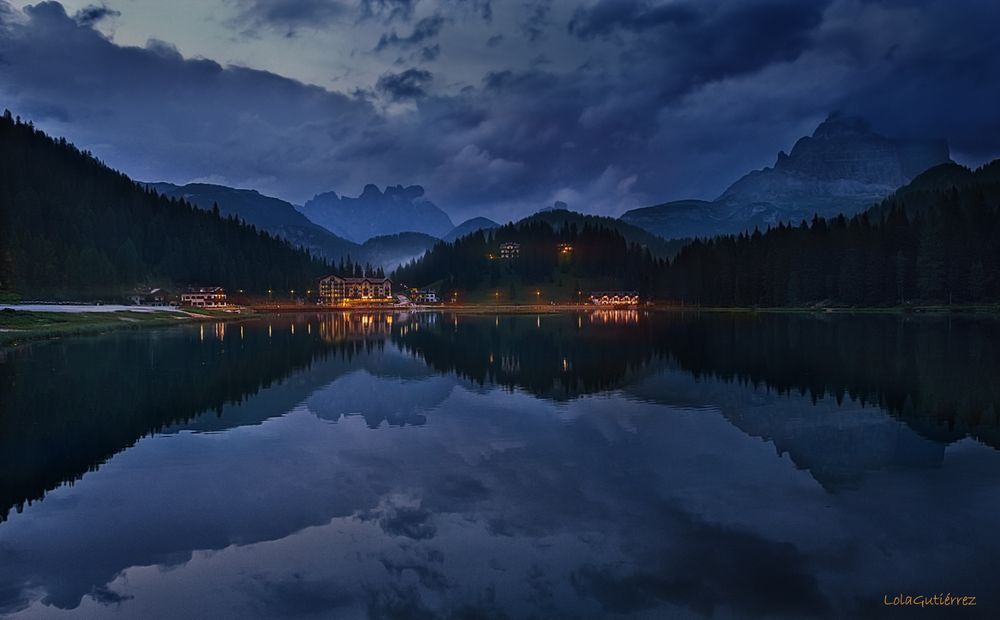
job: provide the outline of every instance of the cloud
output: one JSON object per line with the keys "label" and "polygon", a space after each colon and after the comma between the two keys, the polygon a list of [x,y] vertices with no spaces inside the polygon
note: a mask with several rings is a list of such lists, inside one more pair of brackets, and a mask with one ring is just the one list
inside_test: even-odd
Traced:
{"label": "cloud", "polygon": [[[297,202],[332,188],[361,188],[366,184],[424,184],[430,198],[460,219],[482,215],[506,221],[562,198],[577,210],[617,212],[623,205],[690,197],[713,198],[746,170],[767,165],[835,108],[869,116],[877,130],[888,135],[945,137],[969,164],[1000,154],[1000,123],[990,104],[1000,98],[1000,45],[988,30],[1000,11],[991,1],[972,0],[957,12],[945,1],[778,0],[724,1],[598,0],[568,4],[537,0],[511,2],[312,0],[224,0],[241,28],[255,30],[260,51],[276,51],[272,72],[191,56],[189,42],[151,40],[143,47],[120,46],[94,29],[102,13],[68,15],[59,3],[41,3],[21,11],[0,0],[0,94],[8,107],[140,179],[184,182],[197,178],[228,179]],[[297,63],[328,62],[344,94],[284,77],[280,70],[290,57]],[[333,39],[348,41],[345,54],[298,54],[296,45],[320,50]],[[121,29],[130,24],[127,11],[114,22]],[[433,62],[433,74],[421,66]]]}
{"label": "cloud", "polygon": [[426,46],[422,48],[417,55],[418,59],[424,62],[431,62],[436,60],[440,55],[440,45],[436,44],[430,46]]}
{"label": "cloud", "polygon": [[268,579],[255,575],[252,580],[252,587],[248,588],[250,595],[260,603],[268,617],[299,617],[317,615],[329,615],[339,608],[344,608],[352,602],[352,594],[326,581],[310,579],[297,572],[278,578]]}
{"label": "cloud", "polygon": [[421,506],[419,501],[410,498],[399,496],[383,497],[377,507],[359,514],[359,518],[363,521],[375,520],[386,534],[392,536],[409,538],[415,540],[423,540],[433,538],[436,533],[436,528],[431,521],[432,513]]}
{"label": "cloud", "polygon": [[583,38],[606,36],[619,29],[637,32],[666,25],[679,25],[690,24],[699,20],[699,15],[692,5],[679,2],[659,5],[654,5],[647,1],[639,0],[602,0],[589,8],[578,7],[568,26],[569,31]]}
{"label": "cloud", "polygon": [[442,0],[440,3],[442,8],[451,12],[464,16],[472,15],[477,16],[485,22],[490,24],[493,20],[494,14],[493,0]]}
{"label": "cloud", "polygon": [[351,17],[353,9],[345,0],[235,0],[241,9],[237,21],[247,24],[252,29],[270,28],[284,31],[287,36],[294,36],[300,28],[322,28],[337,20]]}
{"label": "cloud", "polygon": [[395,30],[381,36],[375,48],[376,52],[392,48],[408,49],[420,45],[437,37],[447,20],[439,14],[421,19],[415,24],[410,35],[401,38]]}
{"label": "cloud", "polygon": [[115,17],[121,17],[120,11],[114,10],[102,4],[103,5],[89,5],[80,10],[74,15],[74,19],[80,24],[86,26],[92,26],[105,19]]}
{"label": "cloud", "polygon": [[413,16],[415,6],[419,0],[361,0],[361,13],[363,18],[380,18],[390,21],[397,19],[408,20]]}
{"label": "cloud", "polygon": [[410,99],[418,99],[427,95],[425,88],[432,82],[433,76],[429,71],[411,68],[399,73],[386,73],[379,78],[375,89],[393,101],[402,101]]}
{"label": "cloud", "polygon": [[528,0],[523,3],[523,14],[519,23],[522,32],[529,41],[535,42],[542,38],[546,30],[551,24],[550,17],[552,6],[551,0]]}
{"label": "cloud", "polygon": [[[0,56],[7,61],[0,66],[0,93],[11,108],[32,118],[40,110],[49,121],[48,129],[94,151],[100,158],[140,179],[183,180],[211,175],[228,179],[235,184],[254,178],[286,179],[318,188],[325,185],[307,181],[310,176],[323,177],[338,169],[345,179],[352,177],[349,168],[336,165],[340,153],[374,138],[386,125],[369,103],[270,73],[241,67],[224,66],[207,59],[185,59],[172,44],[151,39],[146,47],[119,47],[91,28],[71,19],[59,3],[42,3],[25,9],[25,20],[5,23],[0,42]],[[281,160],[306,163],[296,181],[286,175]],[[273,184],[259,189],[284,194],[280,186]]]}

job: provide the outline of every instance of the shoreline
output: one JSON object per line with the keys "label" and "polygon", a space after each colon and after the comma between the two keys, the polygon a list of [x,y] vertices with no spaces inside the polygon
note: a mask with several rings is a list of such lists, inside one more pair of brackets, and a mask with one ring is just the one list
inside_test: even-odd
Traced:
{"label": "shoreline", "polygon": [[443,312],[470,315],[522,314],[556,314],[566,312],[634,311],[683,314],[702,313],[735,314],[885,315],[896,316],[970,316],[984,318],[1000,318],[1000,305],[952,306],[943,305],[876,307],[757,307],[713,307],[660,305],[618,306],[598,306],[590,304],[442,304],[401,307],[380,305],[341,307],[296,305],[263,305],[242,307],[240,312],[186,308],[128,308],[81,312],[64,307],[47,310],[29,309],[21,310],[9,305],[0,310],[0,350],[17,346],[25,342],[70,336],[103,333],[120,330],[170,326],[202,321],[239,321],[271,315],[322,313],[403,313]]}
{"label": "shoreline", "polygon": [[201,321],[235,320],[252,316],[240,314],[158,308],[154,309],[146,308],[126,310],[115,309],[96,312],[80,312],[63,308],[48,310],[21,310],[8,306],[0,311],[0,351],[16,347],[28,342],[72,336],[105,333],[113,331],[158,327],[195,323]]}
{"label": "shoreline", "polygon": [[568,312],[613,311],[634,311],[676,313],[794,314],[823,314],[957,315],[1000,316],[1000,305],[994,304],[972,305],[932,305],[876,307],[733,307],[658,305],[602,306],[587,304],[562,303],[558,304],[454,304],[450,303],[404,307],[384,305],[324,306],[293,305],[281,306],[246,306],[258,315],[276,314],[356,312],[379,313],[427,312],[456,312],[466,314],[531,314]]}

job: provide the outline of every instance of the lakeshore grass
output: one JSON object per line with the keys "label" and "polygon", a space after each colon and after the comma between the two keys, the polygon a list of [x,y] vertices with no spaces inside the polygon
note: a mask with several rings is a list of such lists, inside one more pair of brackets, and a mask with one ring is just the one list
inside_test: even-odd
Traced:
{"label": "lakeshore grass", "polygon": [[74,335],[104,332],[114,330],[173,325],[200,320],[225,320],[234,318],[234,315],[218,311],[186,309],[182,312],[168,311],[135,312],[131,311],[101,312],[54,312],[5,309],[0,311],[0,347],[15,346],[25,341]]}

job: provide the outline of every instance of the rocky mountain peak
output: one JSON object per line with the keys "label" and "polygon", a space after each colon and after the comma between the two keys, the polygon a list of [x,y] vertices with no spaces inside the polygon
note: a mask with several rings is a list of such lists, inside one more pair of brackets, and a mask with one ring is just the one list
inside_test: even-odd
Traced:
{"label": "rocky mountain peak", "polygon": [[387,186],[384,195],[387,197],[397,197],[404,200],[411,201],[418,199],[424,196],[425,192],[424,188],[419,185],[412,185],[408,186],[398,185],[393,186]]}
{"label": "rocky mountain peak", "polygon": [[363,200],[368,200],[377,199],[381,197],[382,193],[376,185],[372,184],[366,184],[363,189],[362,193],[359,198]]}
{"label": "rocky mountain peak", "polygon": [[367,184],[358,197],[339,196],[334,192],[319,194],[299,209],[313,222],[336,234],[357,243],[362,243],[371,238],[405,232],[419,232],[439,238],[455,227],[448,215],[424,197],[425,189],[418,185],[387,185],[383,193],[375,184]]}
{"label": "rocky mountain peak", "polygon": [[780,222],[797,222],[817,214],[826,218],[842,214],[851,215],[878,202],[925,170],[951,161],[946,141],[931,139],[905,140],[887,137],[877,133],[866,119],[836,112],[829,115],[810,136],[799,138],[789,152],[779,151],[774,166],[750,172],[735,182],[714,202],[680,201],[630,211],[621,218],[667,238],[735,233],[758,228],[763,230]]}
{"label": "rocky mountain peak", "polygon": [[862,117],[845,115],[838,112],[833,112],[817,127],[812,136],[813,138],[822,139],[833,139],[850,136],[863,135],[870,135],[874,134],[870,122]]}

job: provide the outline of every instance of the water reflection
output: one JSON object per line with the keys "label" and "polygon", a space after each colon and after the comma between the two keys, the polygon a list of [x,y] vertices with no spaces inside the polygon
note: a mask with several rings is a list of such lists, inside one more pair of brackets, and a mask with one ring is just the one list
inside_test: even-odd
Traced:
{"label": "water reflection", "polygon": [[999,508],[997,426],[997,323],[989,320],[811,316],[671,315],[612,312],[518,316],[431,314],[305,314],[247,322],[68,339],[6,352],[0,364],[0,508],[14,509],[0,525],[0,614],[43,616],[54,607],[83,616],[167,617],[488,617],[881,616],[882,593],[978,593],[981,612],[996,611],[989,565],[1000,549],[991,516]]}

